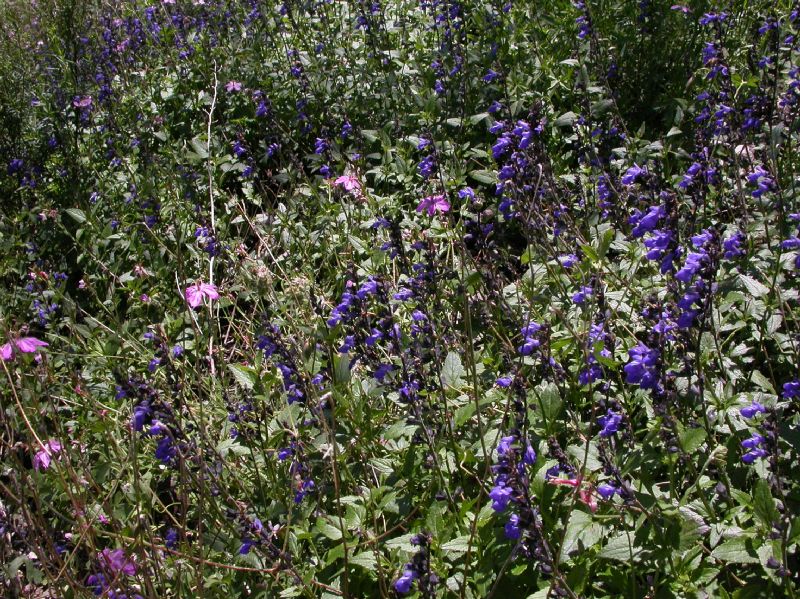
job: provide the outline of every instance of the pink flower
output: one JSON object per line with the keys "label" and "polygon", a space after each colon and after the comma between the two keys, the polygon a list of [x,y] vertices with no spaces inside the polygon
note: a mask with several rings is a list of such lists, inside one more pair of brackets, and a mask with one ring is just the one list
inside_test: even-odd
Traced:
{"label": "pink flower", "polygon": [[338,186],[342,186],[348,192],[354,192],[357,196],[361,191],[361,185],[359,180],[355,177],[348,175],[344,175],[339,177],[334,181],[334,185]]}
{"label": "pink flower", "polygon": [[33,462],[33,467],[37,471],[49,468],[51,461],[51,455],[60,453],[62,447],[60,442],[55,439],[51,439],[34,455]]}
{"label": "pink flower", "polygon": [[567,485],[575,488],[579,488],[578,493],[578,499],[588,507],[594,513],[597,509],[598,505],[594,494],[593,485],[587,481],[580,478],[575,479],[555,478],[550,478],[547,482],[554,485]]}
{"label": "pink flower", "polygon": [[117,549],[112,551],[106,548],[99,555],[99,559],[108,569],[112,573],[116,575],[121,573],[130,576],[136,575],[136,566],[132,559],[126,557],[124,549]]}
{"label": "pink flower", "polygon": [[34,337],[23,337],[21,338],[15,338],[0,347],[0,356],[4,361],[8,361],[12,359],[15,346],[17,351],[25,353],[33,353],[37,352],[39,347],[45,347],[49,344]]}
{"label": "pink flower", "polygon": [[426,211],[429,216],[433,216],[436,212],[445,213],[449,211],[450,205],[443,194],[428,196],[422,199],[417,207],[417,212],[421,212]]}
{"label": "pink flower", "polygon": [[227,92],[237,92],[241,91],[242,87],[242,83],[237,81],[231,80],[226,84],[225,88]]}
{"label": "pink flower", "polygon": [[202,283],[199,282],[194,285],[187,287],[185,291],[185,296],[187,301],[192,308],[196,308],[203,303],[203,297],[207,297],[211,300],[219,299],[219,294],[216,286],[212,284]]}

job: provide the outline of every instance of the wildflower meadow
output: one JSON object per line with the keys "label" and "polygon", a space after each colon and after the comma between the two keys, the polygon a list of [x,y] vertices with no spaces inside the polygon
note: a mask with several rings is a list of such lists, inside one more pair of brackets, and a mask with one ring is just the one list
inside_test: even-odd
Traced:
{"label": "wildflower meadow", "polygon": [[0,0],[0,597],[12,599],[288,598],[629,599],[800,598],[800,2],[785,0],[538,0]]}

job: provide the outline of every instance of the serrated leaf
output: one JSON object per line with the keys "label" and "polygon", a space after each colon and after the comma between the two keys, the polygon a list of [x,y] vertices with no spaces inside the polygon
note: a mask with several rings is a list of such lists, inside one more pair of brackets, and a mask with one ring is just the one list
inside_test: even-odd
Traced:
{"label": "serrated leaf", "polygon": [[375,556],[373,553],[367,551],[348,557],[348,562],[359,566],[364,568],[368,570],[372,570],[376,567],[377,563]]}
{"label": "serrated leaf", "polygon": [[534,390],[535,398],[534,400],[541,410],[542,415],[547,422],[548,426],[552,426],[553,423],[557,418],[561,411],[562,401],[558,388],[553,382],[538,386]]}
{"label": "serrated leaf", "polygon": [[598,557],[624,562],[630,562],[630,560],[638,561],[643,549],[634,544],[633,533],[627,533],[623,532],[618,535],[609,540],[609,541],[598,554]]}
{"label": "serrated leaf", "polygon": [[747,275],[742,274],[738,275],[741,281],[752,297],[759,298],[769,294],[769,288],[764,285],[755,279]]}
{"label": "serrated leaf", "polygon": [[753,492],[753,507],[756,515],[762,524],[766,529],[771,530],[774,522],[779,521],[780,517],[776,507],[770,489],[769,484],[766,480],[760,479],[756,481]]}
{"label": "serrated leaf", "polygon": [[680,432],[679,439],[681,448],[685,453],[690,454],[700,447],[706,439],[706,431],[701,428],[688,428]]}
{"label": "serrated leaf", "polygon": [[446,553],[451,554],[457,554],[466,553],[469,546],[469,536],[463,535],[449,541],[441,545],[441,550]]}
{"label": "serrated leaf", "polygon": [[759,563],[759,558],[756,552],[750,545],[751,540],[744,537],[729,539],[725,541],[712,551],[711,555],[715,558],[726,562],[747,564],[748,563]]}
{"label": "serrated leaf", "polygon": [[257,379],[257,373],[251,368],[237,364],[228,364],[228,368],[236,381],[241,387],[247,390],[252,390],[255,386]]}
{"label": "serrated leaf", "polygon": [[598,523],[594,522],[592,516],[585,512],[578,510],[573,510],[566,528],[560,556],[560,562],[565,562],[570,560],[574,554],[593,546],[603,537],[603,527]]}

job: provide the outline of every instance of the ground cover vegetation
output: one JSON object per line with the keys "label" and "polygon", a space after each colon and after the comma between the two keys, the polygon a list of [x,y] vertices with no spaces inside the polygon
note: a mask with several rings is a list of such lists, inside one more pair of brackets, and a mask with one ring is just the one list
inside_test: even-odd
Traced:
{"label": "ground cover vegetation", "polygon": [[798,131],[800,112],[800,3],[783,1],[663,3],[644,0],[290,0],[0,1],[0,594],[5,597],[572,597],[795,597],[798,593],[800,394]]}

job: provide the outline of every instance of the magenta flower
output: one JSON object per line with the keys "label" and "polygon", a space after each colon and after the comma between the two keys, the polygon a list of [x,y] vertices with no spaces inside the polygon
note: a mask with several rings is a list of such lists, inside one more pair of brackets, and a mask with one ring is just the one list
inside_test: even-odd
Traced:
{"label": "magenta flower", "polygon": [[355,177],[348,175],[344,175],[339,177],[334,181],[334,185],[343,187],[348,192],[355,192],[355,195],[358,195],[361,191],[361,185],[359,180]]}
{"label": "magenta flower", "polygon": [[34,469],[38,471],[47,469],[50,465],[52,455],[60,453],[62,448],[61,443],[55,439],[51,439],[46,443],[45,443],[39,451],[34,455],[33,464]]}
{"label": "magenta flower", "polygon": [[136,575],[136,566],[132,559],[126,557],[124,549],[117,549],[112,551],[106,548],[99,555],[99,559],[108,569],[112,573],[116,575],[121,573],[130,576]]}
{"label": "magenta flower", "polygon": [[49,344],[34,337],[24,337],[13,339],[0,347],[0,356],[4,361],[8,361],[12,359],[15,347],[17,351],[25,353],[33,353],[37,352],[39,347],[45,347]]}
{"label": "magenta flower", "polygon": [[433,216],[436,212],[445,213],[449,211],[450,205],[443,194],[428,196],[422,199],[417,207],[417,212],[421,212],[426,211],[429,216]]}
{"label": "magenta flower", "polygon": [[232,80],[227,83],[225,87],[226,91],[230,93],[233,92],[237,92],[241,91],[242,87],[242,83],[237,81]]}
{"label": "magenta flower", "polygon": [[207,296],[209,300],[215,300],[219,298],[219,294],[216,286],[212,284],[202,283],[199,282],[186,288],[185,293],[186,300],[192,308],[196,308],[203,303],[203,298]]}

